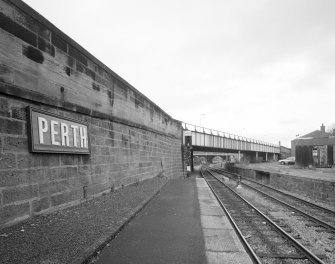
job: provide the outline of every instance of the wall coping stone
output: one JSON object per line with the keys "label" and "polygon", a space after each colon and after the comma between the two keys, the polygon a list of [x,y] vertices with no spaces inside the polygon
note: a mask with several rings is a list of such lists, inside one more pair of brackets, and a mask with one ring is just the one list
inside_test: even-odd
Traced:
{"label": "wall coping stone", "polygon": [[[110,115],[105,114],[105,113],[87,108],[73,103],[67,102],[62,101],[57,99],[48,97],[48,96],[21,88],[17,86],[4,83],[0,83],[0,94],[3,94],[34,102],[42,103],[42,104],[58,108],[77,113],[90,116],[95,118],[106,119],[111,121],[117,123],[140,129],[157,134],[166,136],[172,138],[179,138],[172,134],[165,133],[147,126],[124,119]],[[181,127],[181,121],[171,119],[175,122],[180,123]]]}

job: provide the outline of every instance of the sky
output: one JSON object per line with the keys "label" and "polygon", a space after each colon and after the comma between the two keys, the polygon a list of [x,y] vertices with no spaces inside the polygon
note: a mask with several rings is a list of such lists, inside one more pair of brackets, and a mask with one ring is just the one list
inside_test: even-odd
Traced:
{"label": "sky", "polygon": [[25,2],[155,103],[175,119],[192,124],[256,139],[276,144],[281,140],[282,145],[290,147],[290,141],[298,135],[303,135],[318,129],[323,122],[328,128],[335,123],[334,107],[335,101],[335,1],[331,0],[178,0],[59,0],[55,1],[35,0],[25,0]]}

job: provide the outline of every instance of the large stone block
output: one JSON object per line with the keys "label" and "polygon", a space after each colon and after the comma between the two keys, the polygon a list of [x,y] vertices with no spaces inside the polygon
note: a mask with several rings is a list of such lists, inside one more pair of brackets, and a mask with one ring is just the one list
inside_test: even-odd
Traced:
{"label": "large stone block", "polygon": [[56,194],[51,196],[51,205],[54,206],[58,206],[64,204],[83,198],[83,191],[81,190],[72,190],[74,191],[65,192]]}
{"label": "large stone block", "polygon": [[[0,116],[9,117],[10,117],[10,110],[9,105],[8,98],[0,98]],[[5,65],[0,65],[0,76],[8,71]]]}
{"label": "large stone block", "polygon": [[4,136],[3,143],[3,151],[6,152],[27,152],[28,148],[28,139],[25,137],[18,137],[8,136]]}
{"label": "large stone block", "polygon": [[54,181],[43,184],[39,186],[39,191],[41,196],[46,196],[44,195],[50,194],[68,191],[71,190],[70,185],[70,180],[68,179],[64,179],[66,180]]}
{"label": "large stone block", "polygon": [[107,183],[108,185],[109,181],[109,175],[107,174],[101,174],[99,175],[95,175],[91,177],[92,181],[92,184],[100,184]]}
{"label": "large stone block", "polygon": [[81,165],[82,163],[81,155],[64,154],[61,154],[60,157],[60,166],[78,165]]}
{"label": "large stone block", "polygon": [[68,166],[70,167],[65,167],[53,168],[49,169],[46,173],[46,179],[49,181],[59,180],[63,179],[67,179],[78,176],[78,168],[76,167]]}
{"label": "large stone block", "polygon": [[49,208],[50,204],[50,198],[48,197],[43,197],[43,198],[36,200],[35,199],[32,203],[32,211],[33,213],[37,213],[41,211]]}
{"label": "large stone block", "polygon": [[67,43],[55,33],[52,33],[51,37],[51,41],[53,45],[63,51],[63,52],[67,53],[68,49],[67,47]]}
{"label": "large stone block", "polygon": [[0,224],[4,224],[9,222],[17,218],[21,217],[28,217],[30,212],[30,207],[29,202],[24,202],[26,203],[7,205],[5,206],[0,208]]}
{"label": "large stone block", "polygon": [[17,201],[21,201],[29,199],[36,197],[38,197],[38,186],[36,185],[28,185],[30,186],[14,187],[10,187],[3,190],[3,203],[5,204],[9,204]]}
{"label": "large stone block", "polygon": [[85,165],[81,166],[78,166],[78,175],[79,177],[83,177],[92,175],[92,167],[90,166]]}
{"label": "large stone block", "polygon": [[[109,186],[103,183],[99,183],[91,185],[90,185],[87,190],[88,193],[87,194],[88,196],[98,194],[102,192],[111,191],[111,186]],[[117,188],[119,187],[115,186],[113,186]]]}
{"label": "large stone block", "polygon": [[10,33],[28,43],[36,47],[37,45],[37,35],[32,32],[24,27],[23,27],[3,14],[4,13],[0,13],[0,22],[1,20],[0,26],[2,29]]}
{"label": "large stone block", "polygon": [[30,168],[36,167],[40,167],[41,165],[41,163],[40,159],[36,156],[30,153],[26,154],[21,154],[17,155],[17,165],[19,169]]}
{"label": "large stone block", "polygon": [[23,123],[19,121],[15,120],[9,119],[0,118],[0,133],[11,134],[18,135],[22,135],[23,133]]}
{"label": "large stone block", "polygon": [[14,154],[8,153],[0,153],[0,169],[14,169],[16,167],[15,156]]}
{"label": "large stone block", "polygon": [[7,170],[0,171],[0,187],[11,187],[19,185],[26,185],[30,184],[43,183],[45,180],[45,170],[43,169],[37,168],[39,169],[29,169],[19,170],[15,169]]}

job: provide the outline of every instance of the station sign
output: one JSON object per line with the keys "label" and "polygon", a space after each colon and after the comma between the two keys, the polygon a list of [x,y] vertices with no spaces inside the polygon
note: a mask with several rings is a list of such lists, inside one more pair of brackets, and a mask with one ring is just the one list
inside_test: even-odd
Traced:
{"label": "station sign", "polygon": [[28,124],[29,146],[31,152],[54,153],[83,154],[90,154],[90,145],[88,124],[71,119],[41,110],[30,107],[28,107]]}

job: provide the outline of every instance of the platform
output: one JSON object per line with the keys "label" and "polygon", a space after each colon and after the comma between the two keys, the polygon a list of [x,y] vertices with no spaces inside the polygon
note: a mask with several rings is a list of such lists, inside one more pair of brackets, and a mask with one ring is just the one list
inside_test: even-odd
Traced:
{"label": "platform", "polygon": [[262,163],[254,163],[245,165],[241,164],[235,166],[245,169],[259,170],[289,175],[293,176],[319,180],[333,182],[335,182],[335,168],[312,168],[314,169],[302,168],[297,167],[294,165],[282,165],[277,162],[266,162]]}
{"label": "platform", "polygon": [[212,264],[219,263],[236,263],[247,264],[252,263],[240,242],[231,225],[204,179],[193,177],[186,179],[171,180],[162,190],[125,228],[101,253],[93,262],[97,264],[118,263],[175,263],[192,264],[197,263],[201,264],[208,263]]}

